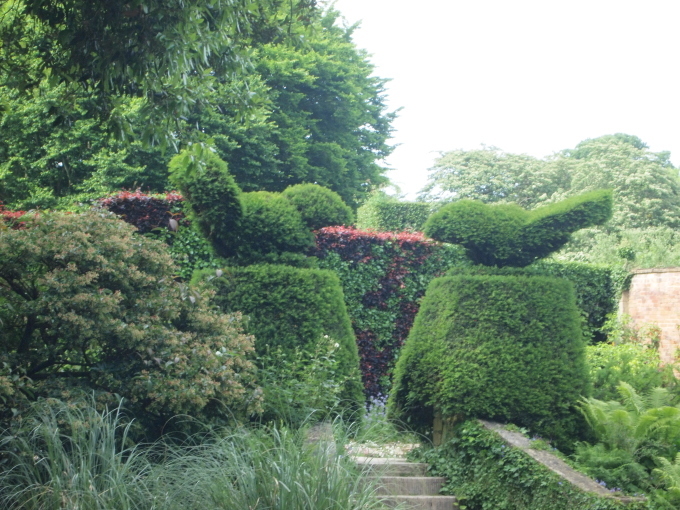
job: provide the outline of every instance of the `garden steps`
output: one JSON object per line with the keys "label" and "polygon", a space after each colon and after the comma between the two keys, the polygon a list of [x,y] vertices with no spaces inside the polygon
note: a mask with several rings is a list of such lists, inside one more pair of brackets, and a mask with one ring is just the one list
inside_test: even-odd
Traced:
{"label": "garden steps", "polygon": [[458,510],[457,501],[454,496],[444,496],[438,494],[446,479],[439,477],[426,477],[427,464],[409,462],[402,458],[354,457],[355,462],[363,469],[370,472],[368,479],[375,484],[377,493],[385,505],[389,507],[398,507],[404,510]]}

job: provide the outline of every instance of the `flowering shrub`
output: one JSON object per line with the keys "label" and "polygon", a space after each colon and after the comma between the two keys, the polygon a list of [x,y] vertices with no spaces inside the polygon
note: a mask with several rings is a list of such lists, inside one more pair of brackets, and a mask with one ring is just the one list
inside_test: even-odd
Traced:
{"label": "flowering shrub", "polygon": [[316,253],[320,267],[334,270],[340,278],[343,288],[345,301],[355,333],[361,360],[361,368],[365,394],[374,397],[387,393],[394,360],[408,334],[419,307],[419,301],[431,279],[453,266],[467,263],[462,249],[428,240],[420,233],[408,232],[399,233],[364,231],[346,227],[328,227],[316,231],[317,248]]}
{"label": "flowering shrub", "polygon": [[220,420],[245,412],[258,404],[253,365],[246,357],[253,349],[253,338],[242,333],[239,314],[224,315],[209,305],[210,292],[176,283],[171,259],[162,243],[134,235],[134,228],[107,213],[94,211],[84,214],[43,214],[27,223],[25,230],[0,230],[0,358],[0,419],[6,419],[36,395],[69,399],[79,392],[96,393],[115,401],[114,394],[124,397],[142,423],[155,430],[163,426],[170,415],[185,414]]}

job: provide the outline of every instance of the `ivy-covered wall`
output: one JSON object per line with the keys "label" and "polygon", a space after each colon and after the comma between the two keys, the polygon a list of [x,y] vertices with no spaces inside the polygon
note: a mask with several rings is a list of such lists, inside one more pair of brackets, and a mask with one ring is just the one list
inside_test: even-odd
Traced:
{"label": "ivy-covered wall", "polygon": [[339,277],[343,287],[346,306],[352,322],[359,350],[364,388],[367,397],[388,393],[391,373],[397,355],[410,330],[419,307],[419,301],[431,280],[453,266],[469,264],[461,248],[428,240],[421,233],[382,233],[343,227],[326,227],[316,232],[319,267],[333,270]]}
{"label": "ivy-covered wall", "polygon": [[646,502],[625,502],[617,498],[604,497],[582,491],[546,467],[538,463],[522,450],[510,446],[496,434],[483,428],[477,421],[466,421],[457,428],[454,438],[440,447],[420,453],[418,460],[429,463],[432,475],[447,477],[444,493],[455,494],[464,507],[469,510],[505,509],[520,510],[575,510],[579,509],[602,510],[641,510],[650,508]]}

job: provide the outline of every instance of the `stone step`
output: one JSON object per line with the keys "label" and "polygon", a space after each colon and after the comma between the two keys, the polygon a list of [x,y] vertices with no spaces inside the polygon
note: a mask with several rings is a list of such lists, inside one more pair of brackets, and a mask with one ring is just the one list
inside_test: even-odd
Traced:
{"label": "stone step", "polygon": [[452,496],[410,495],[396,495],[383,498],[382,501],[387,507],[392,508],[399,507],[399,510],[459,510],[456,498]]}
{"label": "stone step", "polygon": [[445,478],[437,477],[417,477],[395,476],[369,476],[368,478],[376,488],[379,495],[437,495],[445,482]]}
{"label": "stone step", "polygon": [[425,475],[427,471],[427,464],[421,463],[415,463],[409,462],[402,458],[385,458],[363,457],[354,457],[356,464],[361,468],[381,476],[407,476],[420,477]]}

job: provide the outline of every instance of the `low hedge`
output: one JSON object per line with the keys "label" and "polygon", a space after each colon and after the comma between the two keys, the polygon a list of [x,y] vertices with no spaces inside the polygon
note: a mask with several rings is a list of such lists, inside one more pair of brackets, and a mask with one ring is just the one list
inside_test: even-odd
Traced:
{"label": "low hedge", "polygon": [[475,417],[516,423],[564,445],[576,438],[582,419],[575,407],[581,397],[589,394],[588,368],[585,359],[585,346],[572,285],[567,280],[537,276],[526,277],[520,276],[479,275],[440,277],[431,282],[395,369],[394,385],[389,402],[389,412],[394,417],[410,423],[423,432],[431,430],[435,410],[445,418]]}
{"label": "low hedge", "polygon": [[373,230],[383,232],[422,231],[423,226],[432,212],[432,204],[420,202],[402,202],[383,194],[374,196],[357,210],[357,227],[363,230]]}
{"label": "low hedge", "polygon": [[363,396],[360,379],[357,347],[348,314],[344,303],[342,289],[336,275],[326,270],[294,268],[289,266],[261,264],[242,267],[224,268],[223,275],[210,279],[216,290],[215,302],[226,313],[238,311],[250,317],[245,330],[255,336],[255,349],[261,355],[266,354],[269,348],[279,347],[292,353],[296,348],[303,349],[317,345],[320,338],[327,335],[339,344],[336,357],[339,369],[338,379],[347,379],[341,396],[348,411],[355,412],[363,406]]}
{"label": "low hedge", "polygon": [[457,427],[453,438],[440,447],[416,453],[418,460],[430,464],[430,475],[447,477],[444,493],[455,495],[460,501],[461,507],[470,510],[640,510],[649,508],[647,502],[634,501],[627,504],[614,498],[609,498],[582,491],[546,467],[532,459],[527,453],[510,446],[496,434],[484,428],[475,421],[467,421]]}

